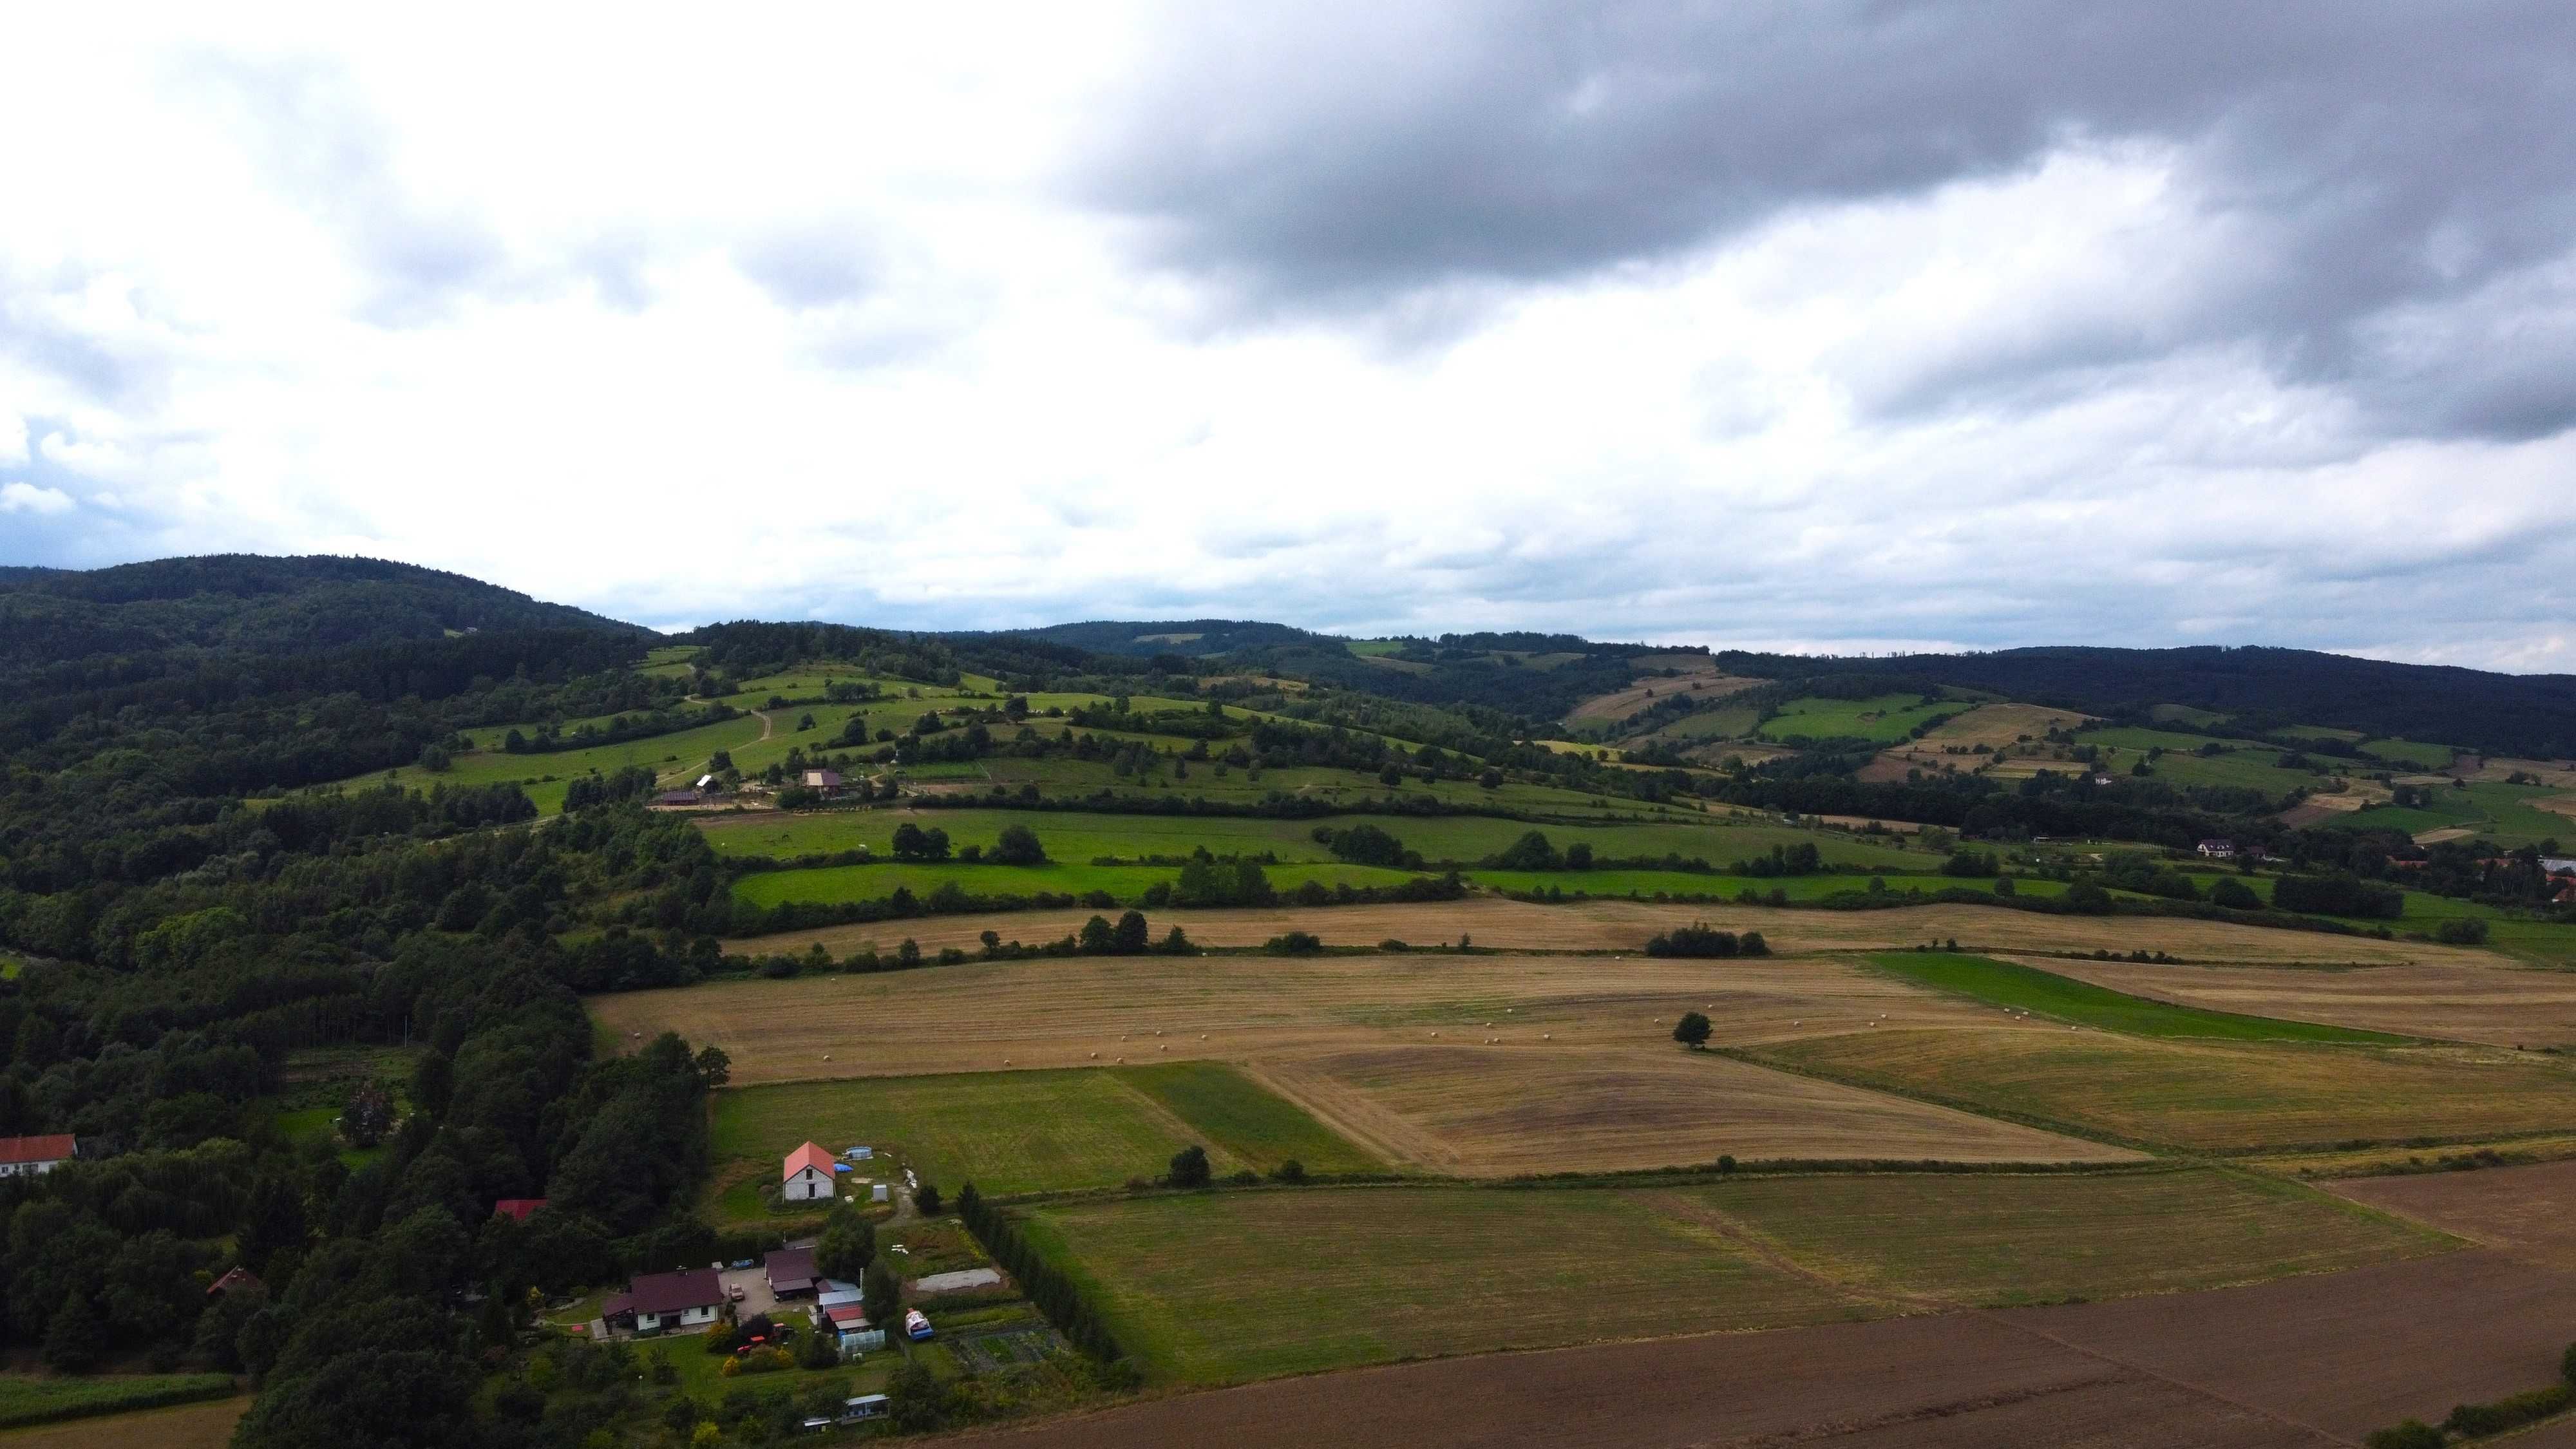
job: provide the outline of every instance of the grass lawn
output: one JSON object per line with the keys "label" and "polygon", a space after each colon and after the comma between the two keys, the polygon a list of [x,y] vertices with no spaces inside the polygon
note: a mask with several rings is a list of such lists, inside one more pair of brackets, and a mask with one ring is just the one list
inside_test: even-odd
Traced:
{"label": "grass lawn", "polygon": [[[1155,1099],[1107,1070],[1079,1068],[795,1083],[727,1090],[715,1096],[712,1145],[719,1181],[739,1181],[746,1165],[758,1174],[775,1174],[784,1155],[808,1139],[837,1152],[855,1143],[873,1146],[881,1159],[891,1152],[927,1181],[950,1193],[969,1179],[990,1196],[1108,1186],[1164,1172],[1172,1155],[1201,1136]],[[1205,1142],[1216,1171],[1231,1172],[1246,1166],[1219,1142]]]}
{"label": "grass lawn", "polygon": [[2554,1060],[2483,1048],[2379,1048],[2155,1039],[2073,1029],[2055,1031],[1873,1031],[1784,1044],[1753,1053],[1756,1059],[1816,1071],[1843,1080],[2133,1141],[2216,1151],[2314,1146],[2353,1141],[2483,1137],[2576,1128],[2576,1075]]}
{"label": "grass lawn", "polygon": [[1961,954],[1938,952],[1885,952],[1870,957],[1875,966],[1907,980],[1993,1004],[2137,1036],[2397,1045],[2408,1039],[2381,1033],[2191,1008],[2129,995],[2032,967]]}
{"label": "grass lawn", "polygon": [[2198,1169],[2102,1175],[1913,1175],[1738,1179],[1694,1191],[1694,1196],[1809,1266],[1871,1295],[1951,1306],[1997,1306],[2209,1288],[2290,1274],[2338,1270],[2456,1247],[2444,1236],[2299,1186],[2238,1172]]}
{"label": "grass lawn", "polygon": [[1835,1297],[1634,1194],[1602,1190],[1525,1191],[1429,1188],[1314,1188],[1166,1196],[1050,1208],[1027,1219],[1030,1241],[1092,1287],[1113,1334],[1155,1383],[1214,1384],[1411,1358],[1702,1330],[1812,1323],[1846,1316]]}
{"label": "grass lawn", "polygon": [[1332,1131],[1297,1106],[1269,1092],[1232,1067],[1219,1062],[1195,1061],[1116,1069],[1119,1078],[1154,1099],[1213,1143],[1257,1170],[1267,1172],[1292,1159],[1312,1174],[1383,1171],[1385,1165]]}
{"label": "grass lawn", "polygon": [[231,1396],[237,1390],[232,1377],[216,1373],[71,1376],[9,1374],[0,1374],[0,1427],[11,1427]]}
{"label": "grass lawn", "polygon": [[799,1368],[748,1376],[724,1377],[721,1370],[729,1354],[710,1354],[704,1350],[704,1334],[678,1334],[637,1342],[638,1359],[660,1358],[672,1364],[679,1373],[678,1390],[711,1407],[737,1387],[765,1395],[795,1395],[825,1381],[844,1381],[849,1385],[843,1397],[883,1391],[887,1380],[903,1359],[900,1350],[890,1347],[835,1368],[815,1370]]}

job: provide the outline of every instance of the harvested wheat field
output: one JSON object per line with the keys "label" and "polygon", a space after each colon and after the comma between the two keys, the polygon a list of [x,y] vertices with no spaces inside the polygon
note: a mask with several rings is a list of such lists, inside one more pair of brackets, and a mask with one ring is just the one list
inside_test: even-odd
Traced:
{"label": "harvested wheat field", "polygon": [[2025,957],[2023,963],[2133,994],[2210,1009],[2373,1030],[2511,1046],[2576,1043],[2576,974],[2490,965],[2459,965],[2435,962],[2330,970],[2224,966],[2187,966]]}
{"label": "harvested wheat field", "polygon": [[2094,1030],[1884,1031],[1792,1042],[1761,1049],[1760,1056],[1853,1082],[2043,1121],[2069,1124],[2134,1141],[2219,1151],[2429,1138],[2474,1139],[2576,1127],[2576,1074],[2556,1059],[2479,1047],[2374,1048],[2280,1044],[2223,1044],[2125,1037]]}
{"label": "harvested wheat field", "polygon": [[1569,722],[1616,722],[1676,695],[1687,695],[1700,702],[1711,702],[1767,682],[1757,678],[1727,676],[1703,661],[1695,668],[1685,668],[1678,677],[1654,677],[1641,680],[1622,690],[1586,699],[1577,705],[1566,717]]}
{"label": "harvested wheat field", "polygon": [[[2506,958],[2470,949],[2175,918],[2061,916],[1975,905],[1937,904],[1864,911],[1795,910],[1716,903],[1659,903],[1609,898],[1547,905],[1476,894],[1455,902],[1155,912],[1154,931],[1176,924],[1203,946],[1257,946],[1292,929],[1310,931],[1332,946],[1371,946],[1391,938],[1420,946],[1452,944],[1467,935],[1477,947],[1507,950],[1638,951],[1656,933],[1699,920],[1737,932],[1760,931],[1776,953],[1883,949],[1952,938],[1972,952],[2158,950],[2192,959],[2255,963],[2501,962]],[[1073,909],[937,916],[791,932],[727,943],[738,953],[798,953],[817,943],[842,956],[870,943],[887,953],[908,937],[930,952],[947,947],[978,951],[981,933],[991,929],[1006,941],[1043,942],[1073,934],[1096,910]]]}
{"label": "harvested wheat field", "polygon": [[1405,954],[1372,956],[1080,958],[971,963],[898,972],[736,981],[589,998],[593,1019],[622,1046],[671,1030],[731,1052],[735,1083],[1215,1058],[1242,1063],[1359,1049],[1466,1044],[1492,1053],[1647,1050],[1679,1056],[1668,1035],[1682,1012],[1701,1009],[1717,1021],[1719,1044],[1763,1044],[1823,1033],[1943,1026],[2045,1032],[2039,1023],[2002,1027],[2000,1013],[1837,960],[1699,962],[1666,959]]}
{"label": "harvested wheat field", "polygon": [[1251,1063],[1254,1075],[1337,1130],[1397,1163],[1417,1170],[1472,1177],[1575,1171],[1612,1171],[1714,1161],[1722,1154],[1742,1159],[1821,1158],[1934,1159],[1957,1162],[2111,1161],[2139,1155],[2114,1147],[1717,1057],[1648,1044],[1614,1049],[1503,1052],[1476,1046],[1378,1048]]}
{"label": "harvested wheat field", "polygon": [[2330,1184],[2331,1191],[2497,1250],[2504,1254],[2555,1269],[2576,1271],[2576,1160],[2537,1165],[2345,1180]]}

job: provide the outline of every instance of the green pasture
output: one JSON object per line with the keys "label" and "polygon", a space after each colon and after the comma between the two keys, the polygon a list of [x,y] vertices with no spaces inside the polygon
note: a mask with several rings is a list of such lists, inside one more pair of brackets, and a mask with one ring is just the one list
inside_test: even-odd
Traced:
{"label": "green pasture", "polygon": [[[512,755],[497,749],[473,751],[456,757],[448,771],[432,773],[415,765],[336,782],[345,788],[364,788],[390,781],[407,789],[426,790],[438,784],[478,786],[513,783],[521,785],[543,815],[559,812],[569,780],[594,772],[607,773],[636,764],[652,768],[666,785],[691,779],[716,750],[732,750],[737,765],[746,767],[762,728],[760,720],[747,716],[717,724],[614,744],[553,753]],[[502,736],[486,729],[474,732],[478,740],[487,734],[496,742]],[[775,748],[783,759],[786,745],[783,738]]]}
{"label": "green pasture", "polygon": [[2356,743],[2365,737],[2361,732],[2352,730],[2302,725],[2273,730],[2269,733],[2289,738],[2335,740],[2351,743]]}
{"label": "green pasture", "polygon": [[1964,701],[1942,700],[1926,705],[1917,694],[1889,694],[1868,699],[1848,700],[1808,697],[1787,702],[1775,717],[1761,725],[1758,736],[1772,741],[1796,738],[1852,738],[1891,744],[1908,738],[1914,726],[1936,716],[1958,713],[1969,706]]}
{"label": "green pasture", "polygon": [[2420,807],[2375,806],[2363,810],[2340,813],[2320,824],[2319,828],[2349,830],[2400,830],[2412,834],[2438,829],[2465,828],[2507,850],[2548,840],[2576,841],[2576,819],[2535,808],[2531,801],[2567,793],[2558,787],[2515,785],[2498,782],[2473,782],[2463,787],[2444,785],[2430,786],[2430,804]]}
{"label": "green pasture", "polygon": [[[2554,964],[2576,964],[2576,926],[2504,911],[2472,901],[2406,889],[2402,914],[2396,919],[2352,917],[2339,918],[2357,926],[2374,929],[2384,927],[2400,934],[2432,936],[2444,922],[2461,919],[2485,920],[2490,932],[2486,947],[2526,959]],[[2269,905],[2274,895],[2274,876],[2233,876]],[[2220,872],[2194,872],[2195,881],[2205,896]]]}
{"label": "green pasture", "polygon": [[1293,1160],[1311,1174],[1383,1171],[1385,1165],[1286,1100],[1261,1087],[1230,1065],[1211,1061],[1191,1061],[1112,1069],[1120,1080],[1153,1098],[1212,1144],[1265,1173]]}
{"label": "green pasture", "polygon": [[2226,721],[2230,716],[2215,712],[2176,704],[2159,704],[2150,709],[2150,716],[2161,723],[2182,723],[2206,728]]}
{"label": "green pasture", "polygon": [[[711,1150],[719,1183],[761,1185],[773,1179],[787,1153],[809,1139],[837,1154],[851,1145],[870,1145],[888,1172],[897,1160],[949,1193],[968,1180],[992,1196],[1101,1187],[1162,1174],[1173,1154],[1197,1141],[1221,1174],[1250,1164],[1176,1115],[1159,1097],[1108,1069],[1075,1068],[791,1083],[725,1090],[714,1098]],[[1221,1100],[1221,1088],[1208,1087],[1208,1100]],[[1255,1147],[1266,1145],[1257,1132],[1245,1140]]]}
{"label": "green pasture", "polygon": [[2409,1039],[2382,1033],[2198,1009],[2141,998],[2035,968],[1966,954],[1927,952],[1882,952],[1869,958],[1877,968],[1911,982],[1992,1004],[2136,1036],[2398,1045]]}
{"label": "green pasture", "polygon": [[2435,771],[2448,769],[2459,752],[2452,746],[2395,738],[2370,740],[2359,747],[2362,753],[2390,763],[2412,766],[2420,770]]}
{"label": "green pasture", "polygon": [[1597,1190],[1527,1191],[1463,1188],[1313,1188],[1162,1196],[1050,1207],[1025,1220],[1029,1241],[1092,1290],[1113,1334],[1155,1384],[1216,1384],[1399,1360],[1609,1339],[1822,1322],[1847,1316],[1836,1296],[1765,1262],[1726,1237],[1664,1211],[1647,1195]]}
{"label": "green pasture", "polygon": [[1706,1206],[1750,1227],[1802,1265],[1829,1273],[1863,1295],[1968,1307],[1989,1307],[2213,1288],[2262,1278],[2338,1270],[2446,1250],[2454,1244],[2442,1235],[2294,1184],[2212,1169],[2091,1175],[1906,1175],[1793,1178],[1740,1177],[1693,1193]]}

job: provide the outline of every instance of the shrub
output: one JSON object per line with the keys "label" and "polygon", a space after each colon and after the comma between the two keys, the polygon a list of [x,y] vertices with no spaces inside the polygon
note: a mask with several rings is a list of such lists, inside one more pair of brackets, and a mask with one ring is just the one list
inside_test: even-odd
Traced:
{"label": "shrub", "polygon": [[2245,910],[2259,909],[2264,905],[2259,895],[2241,881],[2233,878],[2221,878],[2210,887],[2209,898],[2212,904],[2227,908]]}
{"label": "shrub", "polygon": [[2436,930],[2436,938],[2440,943],[2456,945],[2479,945],[2488,941],[2490,930],[2488,922],[2480,918],[2460,918],[2441,922]]}
{"label": "shrub", "polygon": [[1167,1180],[1171,1186],[1188,1189],[1202,1188],[1209,1184],[1211,1172],[1207,1154],[1203,1146],[1192,1145],[1175,1154],[1170,1162]]}
{"label": "shrub", "polygon": [[[1295,1159],[1286,1159],[1271,1173],[1274,1180],[1284,1183],[1294,1184],[1305,1182],[1307,1173],[1301,1162]],[[2571,1362],[2576,1362],[2576,1345],[2570,1345]]]}
{"label": "shrub", "polygon": [[790,1354],[782,1348],[759,1348],[740,1353],[728,1359],[720,1368],[720,1375],[727,1378],[790,1370],[797,1366]]}
{"label": "shrub", "polygon": [[1732,958],[1742,953],[1742,943],[1735,933],[1716,929],[1702,922],[1655,936],[1647,943],[1646,954],[1653,957],[1675,957],[1717,959]]}
{"label": "shrub", "polygon": [[1283,935],[1271,938],[1265,944],[1265,949],[1284,954],[1310,954],[1321,951],[1323,943],[1314,934],[1300,930],[1292,930]]}
{"label": "shrub", "polygon": [[2441,1449],[2447,1440],[2443,1431],[2413,1419],[2407,1419],[2395,1427],[2374,1431],[2365,1440],[2366,1449]]}

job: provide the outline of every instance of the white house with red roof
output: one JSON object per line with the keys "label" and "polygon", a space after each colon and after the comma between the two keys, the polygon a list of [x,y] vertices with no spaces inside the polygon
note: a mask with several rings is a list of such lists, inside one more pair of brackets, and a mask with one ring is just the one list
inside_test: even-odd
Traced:
{"label": "white house with red roof", "polygon": [[76,1156],[76,1136],[69,1134],[0,1138],[0,1177],[43,1174]]}
{"label": "white house with red roof", "polygon": [[835,1160],[829,1151],[808,1140],[784,1159],[781,1197],[785,1200],[816,1200],[833,1198],[835,1191]]}

